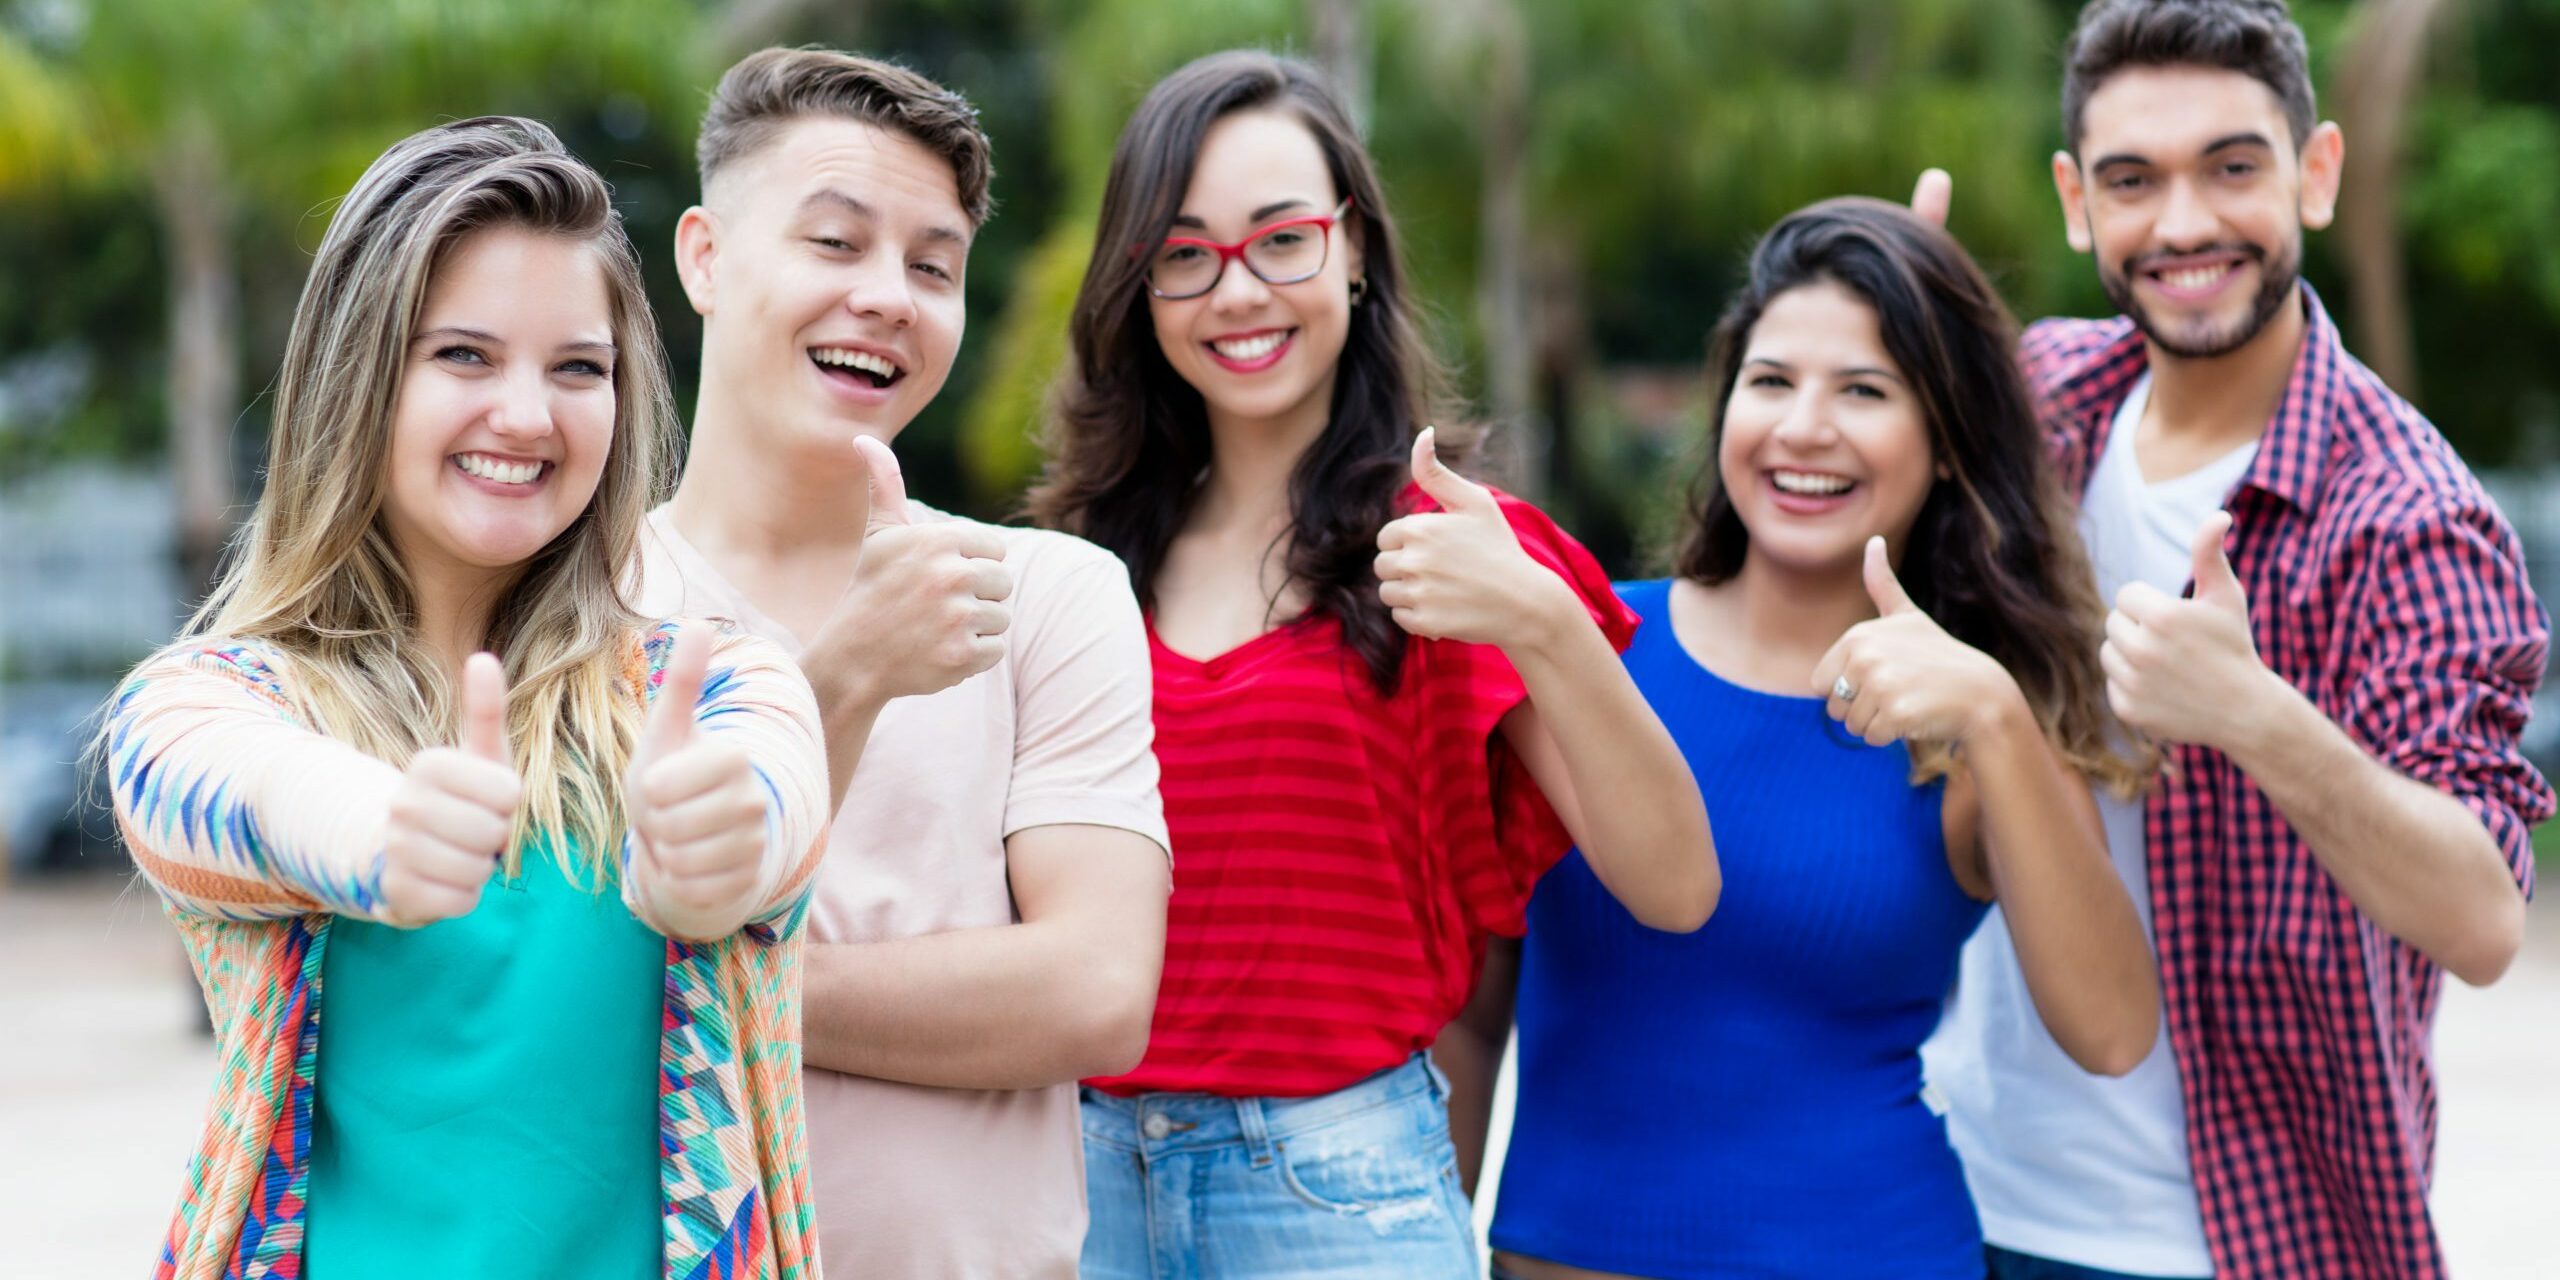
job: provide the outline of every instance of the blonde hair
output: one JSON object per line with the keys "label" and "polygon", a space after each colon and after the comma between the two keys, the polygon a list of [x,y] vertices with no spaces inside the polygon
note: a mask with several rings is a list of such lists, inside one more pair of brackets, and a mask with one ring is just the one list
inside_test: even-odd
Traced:
{"label": "blonde hair", "polygon": [[[266,641],[293,659],[295,692],[314,727],[396,766],[458,736],[458,693],[446,670],[418,644],[415,590],[382,524],[393,413],[409,349],[434,274],[466,238],[496,228],[521,229],[585,244],[604,268],[615,345],[613,437],[596,493],[571,525],[529,560],[495,605],[484,644],[502,660],[509,682],[507,734],[526,789],[505,862],[513,872],[528,838],[540,833],[574,845],[585,868],[606,868],[618,859],[621,781],[642,719],[638,692],[627,673],[641,620],[622,593],[645,517],[670,472],[675,419],[662,347],[643,290],[637,259],[603,181],[535,120],[485,116],[420,132],[393,146],[371,165],[336,211],[300,298],[276,394],[265,494],[235,544],[233,561],[184,633]],[[560,865],[579,878],[564,845]]]}

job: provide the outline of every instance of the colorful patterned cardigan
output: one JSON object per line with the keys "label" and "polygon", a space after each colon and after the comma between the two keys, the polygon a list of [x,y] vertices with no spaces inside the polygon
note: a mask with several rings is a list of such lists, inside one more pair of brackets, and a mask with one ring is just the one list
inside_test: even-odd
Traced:
{"label": "colorful patterned cardigan", "polygon": [[[161,895],[187,946],[211,1009],[222,1060],[205,1131],[154,1275],[182,1280],[299,1278],[324,958],[335,915],[380,920],[381,825],[399,770],[305,728],[290,689],[290,660],[266,644],[202,639],[176,647],[140,667],[120,689],[109,716],[109,760],[117,819],[138,866]],[[653,699],[678,626],[720,626],[696,718],[701,732],[725,737],[746,749],[769,796],[769,850],[755,923],[712,945],[667,941],[660,1088],[660,1156],[667,1280],[814,1280],[818,1273],[800,1097],[800,935],[811,877],[826,845],[827,781],[817,710],[807,683],[780,648],[723,624],[665,622],[634,642],[626,672]],[[625,881],[624,903],[651,922]]]}

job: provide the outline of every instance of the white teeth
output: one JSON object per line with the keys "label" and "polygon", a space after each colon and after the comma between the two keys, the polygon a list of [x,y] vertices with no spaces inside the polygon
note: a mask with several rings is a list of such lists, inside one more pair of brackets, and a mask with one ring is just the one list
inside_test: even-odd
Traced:
{"label": "white teeth", "polygon": [[1777,471],[1772,473],[1773,482],[1782,491],[1795,494],[1814,496],[1827,496],[1847,492],[1854,483],[1845,477],[1805,472]]}
{"label": "white teeth", "polygon": [[899,372],[896,365],[884,358],[864,352],[839,349],[818,348],[812,350],[812,356],[821,363],[871,373],[883,379],[895,378]]}
{"label": "white teeth", "polygon": [[1282,344],[1288,336],[1286,332],[1273,332],[1249,338],[1217,341],[1210,344],[1218,354],[1232,360],[1249,361],[1268,355]]}
{"label": "white teeth", "polygon": [[2159,273],[2160,279],[2172,287],[2182,289],[2199,289],[2209,286],[2226,271],[2227,267],[2217,266]]}
{"label": "white teeth", "polygon": [[539,462],[511,463],[477,453],[457,454],[458,465],[469,474],[505,484],[529,484],[541,474],[543,464]]}

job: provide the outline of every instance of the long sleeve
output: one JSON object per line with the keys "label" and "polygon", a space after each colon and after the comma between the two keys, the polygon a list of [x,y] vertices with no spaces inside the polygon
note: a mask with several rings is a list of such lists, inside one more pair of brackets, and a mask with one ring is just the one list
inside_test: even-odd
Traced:
{"label": "long sleeve", "polygon": [[[766,797],[766,852],[747,933],[767,942],[794,933],[804,920],[811,880],[826,848],[829,790],[823,733],[815,697],[804,675],[781,647],[719,620],[680,619],[657,624],[645,638],[643,658],[647,696],[653,706],[678,629],[688,626],[714,626],[717,636],[694,715],[697,731],[742,748]],[[626,874],[622,878],[624,903],[644,922],[662,931]],[[634,854],[633,836],[626,832],[623,857],[627,874]]]}
{"label": "long sleeve", "polygon": [[177,911],[228,920],[278,919],[320,911],[380,920],[387,804],[402,778],[398,769],[301,725],[285,692],[280,659],[260,645],[208,639],[165,652],[137,669],[120,688],[108,716],[108,770],[117,820],[138,868]]}

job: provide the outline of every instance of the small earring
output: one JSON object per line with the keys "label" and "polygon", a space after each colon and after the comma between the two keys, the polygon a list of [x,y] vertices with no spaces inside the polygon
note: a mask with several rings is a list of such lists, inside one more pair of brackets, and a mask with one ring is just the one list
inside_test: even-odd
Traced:
{"label": "small earring", "polygon": [[1368,288],[1364,277],[1354,277],[1349,284],[1349,300],[1352,305],[1358,305],[1364,300]]}

